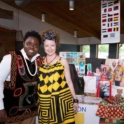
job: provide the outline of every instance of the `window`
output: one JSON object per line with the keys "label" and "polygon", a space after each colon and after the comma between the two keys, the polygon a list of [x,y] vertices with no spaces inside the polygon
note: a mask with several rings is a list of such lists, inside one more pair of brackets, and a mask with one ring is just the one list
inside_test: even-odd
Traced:
{"label": "window", "polygon": [[82,45],[82,47],[81,52],[85,53],[85,57],[88,58],[90,57],[90,45]]}
{"label": "window", "polygon": [[119,59],[124,59],[124,44],[119,44]]}
{"label": "window", "polygon": [[103,58],[104,59],[108,58],[109,52],[109,45],[107,44],[103,44],[105,45],[98,45],[98,58]]}

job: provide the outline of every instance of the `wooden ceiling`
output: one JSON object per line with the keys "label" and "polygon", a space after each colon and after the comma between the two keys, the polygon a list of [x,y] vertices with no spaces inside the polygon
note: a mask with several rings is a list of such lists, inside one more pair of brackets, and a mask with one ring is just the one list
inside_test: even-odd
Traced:
{"label": "wooden ceiling", "polygon": [[9,19],[13,19],[13,11],[11,11],[3,9],[0,8],[0,18]]}
{"label": "wooden ceiling", "polygon": [[[73,35],[75,29],[76,31],[77,29],[78,38],[91,37],[93,37],[92,36],[97,38],[100,39],[101,33],[101,10],[101,1],[99,0],[74,0],[74,10],[72,11],[69,10],[69,0],[31,0],[28,4],[23,7],[19,7],[15,4],[14,0],[1,0],[4,2],[27,13],[32,15],[40,19],[41,19],[41,14],[44,13],[46,14],[46,22],[59,28]],[[124,1],[122,0],[121,1],[121,34],[124,34]]]}

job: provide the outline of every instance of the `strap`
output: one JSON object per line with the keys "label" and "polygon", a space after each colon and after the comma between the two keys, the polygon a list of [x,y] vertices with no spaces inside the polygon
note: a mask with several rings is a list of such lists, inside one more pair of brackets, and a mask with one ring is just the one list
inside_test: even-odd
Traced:
{"label": "strap", "polygon": [[61,57],[58,59],[61,60]]}
{"label": "strap", "polygon": [[40,56],[38,56],[36,60],[37,65],[38,69],[41,65],[44,59]]}

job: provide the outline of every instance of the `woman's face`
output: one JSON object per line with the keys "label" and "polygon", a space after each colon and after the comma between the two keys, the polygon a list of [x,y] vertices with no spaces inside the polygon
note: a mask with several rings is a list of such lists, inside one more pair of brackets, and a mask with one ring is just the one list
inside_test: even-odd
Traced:
{"label": "woman's face", "polygon": [[117,88],[117,93],[121,95],[123,91],[122,90],[118,90]]}
{"label": "woman's face", "polygon": [[105,67],[104,66],[103,71],[107,71],[107,68]]}
{"label": "woman's face", "polygon": [[101,72],[100,71],[97,67],[96,72],[97,73]]}
{"label": "woman's face", "polygon": [[40,47],[39,42],[39,40],[35,37],[30,36],[30,37],[27,38],[23,44],[24,49],[26,53],[29,58],[30,59],[38,53]]}
{"label": "woman's face", "polygon": [[47,55],[53,55],[56,51],[56,45],[55,41],[51,40],[45,40],[44,43],[44,50]]}
{"label": "woman's face", "polygon": [[112,64],[113,68],[114,67],[116,66],[116,62],[114,61]]}

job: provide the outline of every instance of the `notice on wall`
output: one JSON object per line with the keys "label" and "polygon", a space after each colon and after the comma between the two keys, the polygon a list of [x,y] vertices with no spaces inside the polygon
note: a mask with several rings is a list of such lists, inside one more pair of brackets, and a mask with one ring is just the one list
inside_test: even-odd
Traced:
{"label": "notice on wall", "polygon": [[107,1],[101,1],[101,43],[115,43],[120,42],[120,0],[113,0],[109,1],[105,0]]}
{"label": "notice on wall", "polygon": [[87,93],[96,93],[96,76],[84,76],[84,81],[85,83],[84,88],[84,92]]}
{"label": "notice on wall", "polygon": [[118,89],[123,91],[121,91],[121,96],[124,97],[124,87],[114,86],[113,84],[112,89],[112,96],[116,96],[118,93]]}
{"label": "notice on wall", "polygon": [[85,53],[81,52],[60,52],[59,55],[61,57],[66,58],[69,64],[74,64],[77,72],[78,76],[83,76],[85,73],[85,64],[86,58],[85,57]]}

